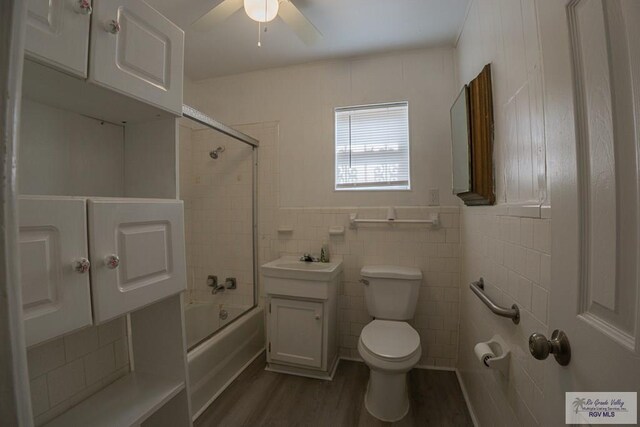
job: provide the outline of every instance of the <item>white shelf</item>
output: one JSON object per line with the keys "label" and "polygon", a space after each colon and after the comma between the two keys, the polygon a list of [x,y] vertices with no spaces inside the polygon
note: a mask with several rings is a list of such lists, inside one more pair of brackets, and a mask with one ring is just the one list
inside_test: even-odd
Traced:
{"label": "white shelf", "polygon": [[147,374],[133,372],[118,380],[56,418],[45,426],[50,427],[87,426],[131,426],[140,424],[182,390],[186,387],[184,381],[163,379]]}

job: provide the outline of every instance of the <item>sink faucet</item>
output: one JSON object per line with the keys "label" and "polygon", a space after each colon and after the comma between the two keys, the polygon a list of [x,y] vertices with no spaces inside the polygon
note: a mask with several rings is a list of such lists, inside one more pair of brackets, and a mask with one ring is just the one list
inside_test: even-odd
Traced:
{"label": "sink faucet", "polygon": [[311,254],[307,253],[305,253],[300,259],[300,261],[307,262],[319,262],[319,260],[317,257],[313,257]]}

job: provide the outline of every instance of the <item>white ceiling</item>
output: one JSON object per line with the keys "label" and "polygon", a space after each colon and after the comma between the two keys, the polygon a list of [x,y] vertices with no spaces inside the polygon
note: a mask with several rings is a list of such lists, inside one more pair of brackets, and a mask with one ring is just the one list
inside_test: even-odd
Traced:
{"label": "white ceiling", "polygon": [[190,24],[217,5],[222,0],[146,0],[153,6],[186,31],[185,73],[193,80],[340,57],[356,56],[393,50],[434,46],[453,45],[463,22],[468,0],[291,0],[319,30],[324,37],[317,45],[307,46],[278,18],[268,24],[268,32],[263,35],[262,47],[257,48],[258,24],[247,16],[242,9],[209,32],[199,33],[190,29]]}

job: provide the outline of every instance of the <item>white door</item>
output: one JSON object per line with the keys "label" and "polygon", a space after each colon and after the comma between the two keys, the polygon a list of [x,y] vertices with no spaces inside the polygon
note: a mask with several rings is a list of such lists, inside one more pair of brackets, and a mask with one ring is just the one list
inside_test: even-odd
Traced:
{"label": "white door", "polygon": [[323,304],[319,302],[293,300],[273,297],[270,300],[269,336],[270,360],[277,362],[282,362],[318,368],[322,367],[323,315]]}
{"label": "white door", "polygon": [[161,108],[180,115],[182,111],[184,39],[184,32],[178,27],[142,0],[114,0],[95,2],[91,33],[91,56],[89,77],[92,82],[155,105]]}
{"label": "white door", "polygon": [[27,345],[30,346],[92,324],[88,261],[86,214],[85,200],[79,199],[54,198],[50,199],[21,197],[19,201],[19,241],[21,276],[21,284]]}
{"label": "white door", "polygon": [[89,243],[92,263],[91,276],[91,284],[95,322],[100,323],[180,292],[186,289],[186,271],[183,208],[182,201],[171,200],[163,201],[158,200],[94,199],[88,201],[89,219]]}
{"label": "white door", "polygon": [[83,78],[87,77],[87,66],[91,5],[91,0],[28,0],[27,27],[25,49],[27,56],[35,60],[62,70],[66,72]]}
{"label": "white door", "polygon": [[545,362],[545,410],[549,420],[543,425],[565,425],[565,392],[640,392],[640,227],[639,223],[640,85],[640,3],[636,0],[541,0],[538,5],[545,83],[545,121],[552,204],[552,279],[549,304],[549,328],[564,330],[571,345],[571,361],[566,367],[560,366],[551,355]]}

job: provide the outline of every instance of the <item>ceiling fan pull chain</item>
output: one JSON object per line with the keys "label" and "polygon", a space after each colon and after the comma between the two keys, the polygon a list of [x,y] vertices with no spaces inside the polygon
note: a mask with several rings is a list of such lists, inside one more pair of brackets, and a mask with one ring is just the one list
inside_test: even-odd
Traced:
{"label": "ceiling fan pull chain", "polygon": [[261,24],[262,23],[258,22],[258,47],[261,47]]}

